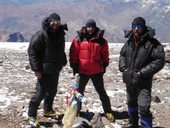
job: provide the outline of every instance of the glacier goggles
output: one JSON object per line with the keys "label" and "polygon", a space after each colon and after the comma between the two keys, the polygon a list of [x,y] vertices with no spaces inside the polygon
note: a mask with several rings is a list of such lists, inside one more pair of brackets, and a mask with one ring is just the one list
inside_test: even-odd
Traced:
{"label": "glacier goggles", "polygon": [[143,28],[143,26],[139,24],[133,24],[132,27],[132,29],[139,29]]}

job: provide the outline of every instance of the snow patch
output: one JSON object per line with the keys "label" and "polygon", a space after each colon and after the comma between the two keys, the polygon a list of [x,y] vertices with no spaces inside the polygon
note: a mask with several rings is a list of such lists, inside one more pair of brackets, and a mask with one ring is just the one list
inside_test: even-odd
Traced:
{"label": "snow patch", "polygon": [[12,101],[16,101],[20,99],[18,96],[11,96],[11,94],[15,93],[13,92],[9,93],[9,91],[7,87],[2,87],[0,90],[0,109],[4,109],[8,107],[10,105]]}
{"label": "snow patch", "polygon": [[166,6],[164,11],[165,13],[170,12],[170,5],[168,6]]}
{"label": "snow patch", "polygon": [[0,42],[0,48],[2,48],[14,50],[24,51],[28,49],[29,42],[16,43],[10,42]]}
{"label": "snow patch", "polygon": [[156,0],[142,0],[142,8],[143,8],[153,5],[155,5],[159,2]]}

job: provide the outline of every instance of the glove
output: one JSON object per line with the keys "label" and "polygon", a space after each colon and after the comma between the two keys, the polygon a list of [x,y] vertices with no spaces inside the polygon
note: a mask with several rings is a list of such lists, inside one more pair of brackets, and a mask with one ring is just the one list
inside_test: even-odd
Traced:
{"label": "glove", "polygon": [[63,66],[66,66],[67,62],[66,54],[64,52],[64,55]]}
{"label": "glove", "polygon": [[79,73],[78,70],[73,70],[73,75],[75,76],[76,73]]}
{"label": "glove", "polygon": [[103,74],[106,72],[106,68],[108,65],[109,64],[105,63],[103,65],[103,71],[104,69]]}
{"label": "glove", "polygon": [[73,75],[76,75],[74,74],[79,73],[78,68],[78,63],[71,63],[70,66],[73,70]]}

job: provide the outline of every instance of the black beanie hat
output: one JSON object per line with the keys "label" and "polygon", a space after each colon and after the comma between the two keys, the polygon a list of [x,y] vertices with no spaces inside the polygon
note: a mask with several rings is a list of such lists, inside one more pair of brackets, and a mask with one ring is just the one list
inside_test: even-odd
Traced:
{"label": "black beanie hat", "polygon": [[132,23],[132,25],[137,24],[142,25],[140,26],[146,27],[146,24],[145,19],[141,17],[138,17],[134,19]]}
{"label": "black beanie hat", "polygon": [[51,13],[53,14],[50,14],[48,18],[50,19],[48,20],[52,20],[52,19],[56,20],[60,20],[60,16],[56,13]]}
{"label": "black beanie hat", "polygon": [[89,19],[88,21],[87,19],[86,26],[87,27],[96,27],[96,23],[93,19]]}

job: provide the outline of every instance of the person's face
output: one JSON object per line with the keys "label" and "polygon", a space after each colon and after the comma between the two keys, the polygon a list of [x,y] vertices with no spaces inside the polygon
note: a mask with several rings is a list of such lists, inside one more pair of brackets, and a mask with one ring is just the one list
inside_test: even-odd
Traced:
{"label": "person's face", "polygon": [[142,26],[138,24],[134,24],[133,26],[132,24],[132,30],[134,35],[137,36],[142,35],[144,31],[144,30]]}
{"label": "person's face", "polygon": [[87,32],[87,33],[91,35],[92,34],[95,32],[95,27],[89,26],[87,28],[86,26]]}
{"label": "person's face", "polygon": [[51,29],[56,30],[60,27],[61,24],[59,20],[51,20],[49,25]]}

